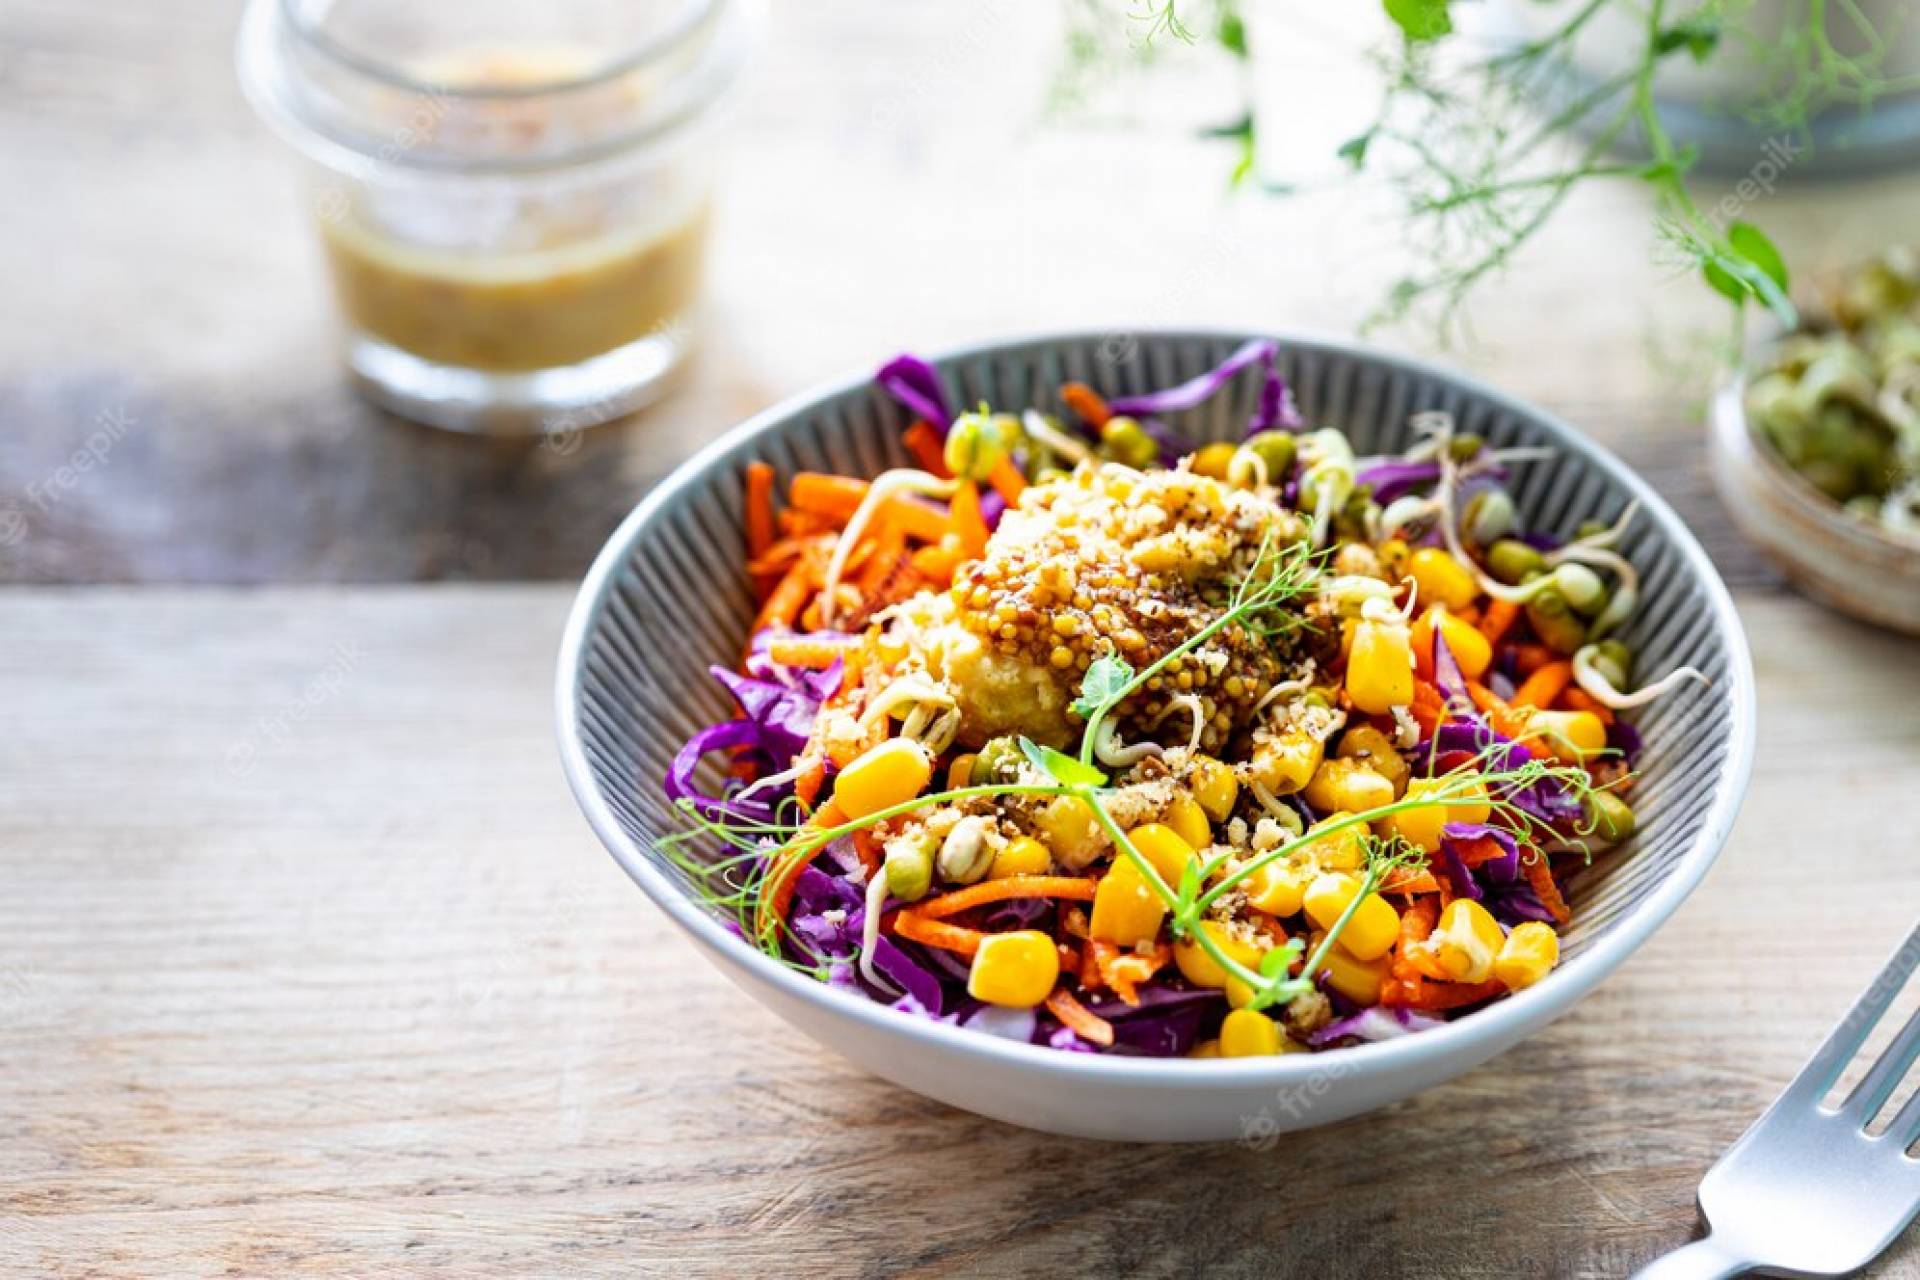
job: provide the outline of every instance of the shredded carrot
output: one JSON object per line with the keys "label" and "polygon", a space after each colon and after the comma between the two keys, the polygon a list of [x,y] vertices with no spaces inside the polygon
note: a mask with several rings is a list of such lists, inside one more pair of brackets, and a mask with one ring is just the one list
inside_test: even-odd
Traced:
{"label": "shredded carrot", "polygon": [[922,469],[941,479],[951,478],[945,463],[943,442],[937,430],[928,421],[916,419],[903,434],[903,440],[909,452]]}
{"label": "shredded carrot", "polygon": [[1557,660],[1542,666],[1526,677],[1509,701],[1513,705],[1543,709],[1551,706],[1572,681],[1572,664],[1565,660]]}
{"label": "shredded carrot", "polygon": [[747,555],[757,597],[763,599],[777,583],[782,570],[773,568],[754,569],[750,567],[765,558],[775,543],[775,514],[772,502],[774,475],[773,467],[765,462],[755,461],[748,464],[745,473],[745,526]]}
{"label": "shredded carrot", "polygon": [[951,516],[953,531],[958,535],[964,552],[970,558],[978,558],[985,554],[989,533],[980,506],[978,490],[971,481],[962,480],[951,502]]}
{"label": "shredded carrot", "polygon": [[1424,739],[1431,739],[1438,727],[1446,722],[1447,717],[1445,700],[1435,685],[1425,680],[1416,680],[1414,698],[1409,711],[1420,728]]}
{"label": "shredded carrot", "polygon": [[[816,859],[826,846],[822,842],[803,852],[794,851],[791,843],[774,855],[761,888],[756,924],[757,937],[767,937],[786,920],[799,874]],[[815,811],[800,828],[794,840],[844,821],[844,813],[830,801]]]}
{"label": "shredded carrot", "polygon": [[1111,1024],[1086,1008],[1064,987],[1055,990],[1045,1001],[1045,1007],[1055,1015],[1061,1023],[1082,1039],[1105,1048],[1114,1043],[1114,1032]]}
{"label": "shredded carrot", "polygon": [[970,956],[974,954],[987,935],[980,931],[926,918],[912,909],[902,909],[891,919],[894,933],[913,941]]}
{"label": "shredded carrot", "polygon": [[1509,601],[1498,599],[1490,599],[1478,624],[1478,628],[1491,644],[1498,645],[1520,616],[1521,606]]}
{"label": "shredded carrot", "polygon": [[866,481],[851,477],[825,473],[803,471],[795,474],[791,482],[789,498],[792,506],[799,510],[827,517],[843,524],[854,514],[866,497],[869,486]]}
{"label": "shredded carrot", "polygon": [[940,919],[978,905],[1018,898],[1047,897],[1078,901],[1093,901],[1096,881],[1088,878],[1041,875],[1023,875],[983,881],[916,904],[913,909],[928,918]]}
{"label": "shredded carrot", "polygon": [[1583,689],[1576,686],[1569,686],[1560,694],[1560,702],[1567,710],[1586,711],[1596,716],[1605,724],[1610,726],[1617,720],[1613,710],[1594,698]]}
{"label": "shredded carrot", "polygon": [[987,478],[995,490],[1010,506],[1017,504],[1027,485],[1025,478],[1009,457],[1002,457]]}
{"label": "shredded carrot", "polygon": [[1506,856],[1506,850],[1490,836],[1480,836],[1462,840],[1449,837],[1451,844],[1465,866],[1471,869]]}
{"label": "shredded carrot", "polygon": [[879,838],[875,836],[870,828],[861,828],[852,833],[852,843],[867,876],[871,877],[880,872],[883,861],[883,852]]}
{"label": "shredded carrot", "polygon": [[1489,722],[1496,731],[1519,742],[1531,755],[1542,759],[1552,758],[1550,749],[1530,732],[1526,717],[1480,683],[1469,681],[1467,687],[1474,704],[1485,714]]}
{"label": "shredded carrot", "polygon": [[835,532],[841,523],[825,516],[788,507],[777,512],[776,523],[782,535],[790,539]]}
{"label": "shredded carrot", "polygon": [[1559,924],[1564,925],[1571,919],[1571,912],[1559,889],[1545,855],[1536,850],[1526,850],[1521,857],[1522,868],[1537,897]]}
{"label": "shredded carrot", "polygon": [[1442,981],[1431,981],[1424,984],[1417,1000],[1408,1002],[1407,1007],[1423,1011],[1436,1012],[1449,1010],[1481,1002],[1502,994],[1507,988],[1495,979],[1481,983],[1470,984]]}
{"label": "shredded carrot", "polygon": [[863,642],[864,637],[843,635],[808,635],[796,633],[770,641],[766,653],[772,662],[783,665],[818,670],[829,667]]}
{"label": "shredded carrot", "polygon": [[801,771],[795,781],[795,794],[804,809],[811,812],[826,778],[825,759],[819,756],[808,756],[804,752],[800,760]]}
{"label": "shredded carrot", "polygon": [[766,554],[774,542],[774,513],[772,502],[774,471],[770,464],[755,460],[747,465],[745,474],[746,504],[745,520],[748,555],[757,559]]}
{"label": "shredded carrot", "polygon": [[950,585],[954,574],[965,556],[958,539],[950,533],[936,545],[929,545],[916,550],[911,554],[910,563],[915,571],[939,586]]}
{"label": "shredded carrot", "polygon": [[1412,901],[1401,917],[1399,938],[1395,945],[1387,976],[1383,979],[1380,1002],[1392,1005],[1409,1005],[1422,998],[1424,983],[1428,978],[1438,976],[1437,966],[1423,946],[1437,925],[1439,906],[1431,897]]}
{"label": "shredded carrot", "polygon": [[890,513],[883,513],[869,534],[870,552],[864,568],[855,581],[864,602],[871,601],[882,585],[895,570],[906,554],[905,535],[890,517]]}
{"label": "shredded carrot", "polygon": [[1551,648],[1541,644],[1523,644],[1514,646],[1512,650],[1515,670],[1522,679],[1529,678],[1534,672],[1556,660],[1557,656]]}
{"label": "shredded carrot", "polygon": [[1059,389],[1064,402],[1089,426],[1097,430],[1105,426],[1112,416],[1111,412],[1104,398],[1083,382],[1067,382]]}
{"label": "shredded carrot", "polygon": [[1129,949],[1123,950],[1107,943],[1091,942],[1102,979],[1129,1006],[1139,1005],[1137,987],[1148,980],[1172,959],[1171,947],[1164,943],[1157,944],[1152,952],[1144,954]]}
{"label": "shredded carrot", "polygon": [[885,504],[883,510],[887,519],[893,523],[907,536],[925,543],[938,543],[952,528],[949,514],[932,503],[915,498],[902,496],[894,498]]}
{"label": "shredded carrot", "polygon": [[1431,872],[1402,866],[1395,869],[1381,884],[1379,892],[1410,895],[1434,894],[1439,892],[1439,883]]}
{"label": "shredded carrot", "polygon": [[756,617],[752,630],[758,632],[771,627],[790,631],[814,593],[813,570],[809,557],[803,555],[794,563],[769,594]]}

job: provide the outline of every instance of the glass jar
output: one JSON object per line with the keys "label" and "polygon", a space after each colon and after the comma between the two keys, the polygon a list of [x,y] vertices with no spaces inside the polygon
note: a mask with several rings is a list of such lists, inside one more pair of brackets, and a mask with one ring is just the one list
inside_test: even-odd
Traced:
{"label": "glass jar", "polygon": [[494,0],[250,0],[238,43],[240,78],[255,108],[306,158],[314,214],[343,319],[345,360],[357,385],[377,403],[409,418],[452,429],[505,433],[565,432],[620,416],[651,400],[687,352],[711,198],[720,110],[737,83],[755,23],[751,0]]}

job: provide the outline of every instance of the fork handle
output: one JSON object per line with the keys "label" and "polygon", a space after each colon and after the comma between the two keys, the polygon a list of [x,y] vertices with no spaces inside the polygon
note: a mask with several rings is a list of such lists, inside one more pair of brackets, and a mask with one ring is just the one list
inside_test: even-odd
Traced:
{"label": "fork handle", "polygon": [[1742,1273],[1755,1265],[1727,1252],[1709,1235],[1655,1259],[1634,1274],[1634,1280],[1717,1280]]}

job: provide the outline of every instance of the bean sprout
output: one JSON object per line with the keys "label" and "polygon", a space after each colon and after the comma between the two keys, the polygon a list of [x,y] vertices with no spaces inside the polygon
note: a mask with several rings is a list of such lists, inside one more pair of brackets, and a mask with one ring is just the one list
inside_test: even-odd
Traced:
{"label": "bean sprout", "polygon": [[955,491],[958,482],[938,478],[926,472],[912,469],[897,469],[882,473],[871,482],[859,506],[837,539],[825,576],[820,597],[821,625],[831,627],[837,618],[839,582],[852,551],[862,536],[875,511],[899,494],[912,493],[935,497],[950,497]]}
{"label": "bean sprout", "polygon": [[1711,685],[1711,679],[1692,666],[1679,667],[1658,681],[1629,694],[1620,693],[1593,664],[1593,656],[1597,649],[1596,645],[1586,645],[1576,652],[1571,661],[1575,680],[1589,696],[1613,710],[1628,710],[1647,705],[1688,680],[1695,680],[1704,685]]}
{"label": "bean sprout", "polygon": [[1023,427],[1030,437],[1076,464],[1088,461],[1094,457],[1093,450],[1083,442],[1075,439],[1056,427],[1037,411],[1029,409],[1022,416]]}
{"label": "bean sprout", "polygon": [[1103,720],[1095,737],[1095,755],[1102,763],[1114,768],[1129,767],[1143,759],[1163,755],[1165,750],[1159,743],[1144,741],[1127,746],[1120,745],[1116,740],[1116,730],[1111,720]]}

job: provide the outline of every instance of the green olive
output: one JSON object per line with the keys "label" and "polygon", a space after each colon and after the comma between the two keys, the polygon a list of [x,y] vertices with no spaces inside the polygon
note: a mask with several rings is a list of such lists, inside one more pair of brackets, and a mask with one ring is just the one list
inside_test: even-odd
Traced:
{"label": "green olive", "polygon": [[1526,580],[1530,574],[1545,571],[1545,559],[1539,551],[1526,543],[1515,539],[1508,538],[1496,541],[1487,553],[1487,569],[1497,580],[1510,585],[1516,585]]}
{"label": "green olive", "polygon": [[1568,561],[1557,566],[1554,571],[1555,587],[1570,606],[1583,615],[1593,616],[1599,613],[1607,601],[1608,593],[1605,583],[1595,571],[1584,564]]}
{"label": "green olive", "polygon": [[1599,643],[1593,658],[1594,665],[1616,689],[1626,690],[1631,682],[1634,668],[1634,656],[1630,647],[1618,639],[1607,639]]}
{"label": "green olive", "polygon": [[1101,429],[1101,453],[1111,460],[1138,469],[1145,469],[1155,464],[1159,458],[1159,445],[1145,430],[1138,421],[1130,417],[1118,416],[1109,419]]}
{"label": "green olive", "polygon": [[1297,455],[1298,442],[1294,436],[1285,432],[1268,430],[1258,433],[1248,440],[1243,447],[1260,457],[1265,466],[1268,483],[1281,485],[1291,470]]}
{"label": "green olive", "polygon": [[1009,442],[1003,423],[993,415],[980,411],[960,414],[954,421],[948,432],[944,447],[944,460],[948,469],[954,476],[977,481],[985,480],[1008,454]]}
{"label": "green olive", "polygon": [[1547,588],[1531,598],[1525,608],[1529,622],[1540,641],[1558,653],[1571,655],[1584,645],[1586,638],[1586,626],[1570,607],[1565,597],[1556,588]]}
{"label": "green olive", "polygon": [[1596,790],[1589,793],[1584,802],[1586,824],[1590,826],[1594,835],[1610,844],[1630,838],[1636,828],[1636,818],[1630,806],[1610,790]]}
{"label": "green olive", "polygon": [[1462,433],[1452,437],[1449,446],[1449,456],[1454,462],[1463,463],[1471,461],[1480,453],[1485,443],[1483,437],[1473,433]]}
{"label": "green olive", "polygon": [[1489,546],[1510,534],[1516,526],[1516,511],[1512,498],[1504,489],[1494,488],[1475,492],[1464,507],[1462,524],[1468,539],[1477,546]]}
{"label": "green olive", "polygon": [[988,740],[976,754],[969,775],[970,784],[976,786],[1013,783],[1017,779],[1024,756],[1015,737],[1001,736]]}
{"label": "green olive", "polygon": [[889,892],[893,897],[906,901],[917,901],[930,890],[935,855],[939,843],[928,834],[899,838],[886,844],[884,868]]}

